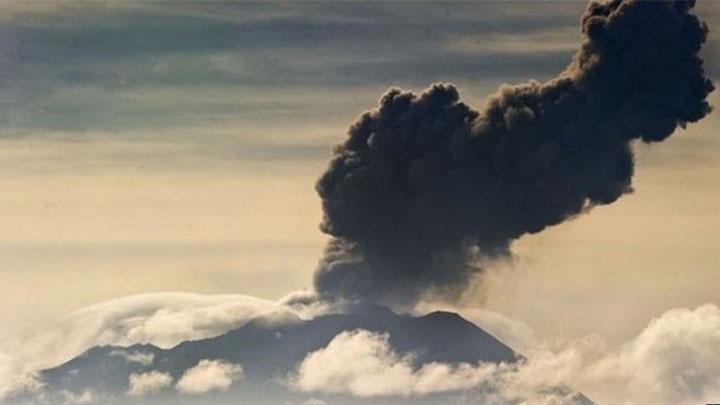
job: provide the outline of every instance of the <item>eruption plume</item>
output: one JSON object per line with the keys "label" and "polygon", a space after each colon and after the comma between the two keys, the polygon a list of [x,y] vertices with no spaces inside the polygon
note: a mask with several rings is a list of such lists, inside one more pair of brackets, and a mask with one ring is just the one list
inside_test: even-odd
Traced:
{"label": "eruption plume", "polygon": [[488,99],[486,107],[479,113],[460,101],[457,89],[451,84],[435,84],[418,95],[391,88],[380,100],[379,107],[360,116],[350,129],[348,139],[336,148],[332,163],[316,185],[325,210],[322,230],[333,237],[315,275],[315,287],[322,297],[397,304],[411,302],[427,290],[460,291],[471,276],[479,270],[478,259],[507,255],[513,240],[567,220],[598,205],[610,204],[632,190],[633,156],[630,144],[635,139],[654,143],[668,138],[677,127],[698,121],[712,111],[705,97],[715,88],[705,76],[698,53],[707,35],[707,26],[690,13],[695,1],[654,1],[614,0],[591,2],[582,18],[582,31],[586,39],[566,69],[555,78],[543,84],[535,81],[513,86],[504,85]]}

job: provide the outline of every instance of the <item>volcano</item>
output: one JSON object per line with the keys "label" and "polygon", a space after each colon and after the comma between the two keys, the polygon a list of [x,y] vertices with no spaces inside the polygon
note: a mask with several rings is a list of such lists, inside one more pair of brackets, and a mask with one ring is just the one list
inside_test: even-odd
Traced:
{"label": "volcano", "polygon": [[[384,307],[372,306],[346,313],[325,315],[307,320],[296,318],[281,321],[259,318],[217,337],[185,342],[166,350],[150,344],[139,344],[127,347],[113,346],[97,346],[59,366],[41,372],[46,403],[57,403],[69,393],[93,392],[101,396],[100,403],[207,403],[210,397],[213,403],[291,404],[315,403],[336,404],[447,404],[468,403],[469,392],[451,391],[404,397],[378,396],[359,398],[343,394],[306,393],[294,391],[288,387],[287,379],[308,354],[327,347],[335,337],[344,332],[360,330],[385,334],[393,351],[402,356],[411,356],[414,367],[434,363],[453,364],[470,363],[519,364],[525,360],[522,356],[482,329],[455,313],[438,311],[419,317],[398,314]],[[151,396],[140,398],[128,398],[129,380],[132,374],[156,371],[172,377],[172,381],[178,381],[184,373],[203,360],[217,360],[242,366],[243,378],[226,391],[198,397],[182,396],[170,385]],[[566,387],[547,387],[578,404],[593,404],[590,400]]]}

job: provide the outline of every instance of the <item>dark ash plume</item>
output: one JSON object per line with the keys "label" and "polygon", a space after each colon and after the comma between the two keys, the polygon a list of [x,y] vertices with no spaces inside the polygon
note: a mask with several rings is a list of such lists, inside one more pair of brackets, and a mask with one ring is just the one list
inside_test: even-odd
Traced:
{"label": "dark ash plume", "polygon": [[705,98],[714,88],[705,76],[697,54],[708,33],[705,25],[689,12],[695,1],[616,1],[591,2],[581,21],[586,40],[565,71],[549,82],[504,86],[489,99],[482,113],[460,102],[457,89],[450,84],[436,84],[418,95],[391,88],[381,99],[378,109],[364,113],[350,129],[348,139],[336,149],[334,160],[317,185],[325,215],[321,230],[333,236],[315,277],[316,290],[324,297],[397,304],[410,302],[428,289],[443,290],[462,289],[466,280],[478,270],[476,259],[507,254],[511,242],[524,234],[539,232],[598,205],[609,204],[632,190],[633,157],[629,143],[637,138],[647,142],[664,141],[678,127],[700,120],[712,110]]}

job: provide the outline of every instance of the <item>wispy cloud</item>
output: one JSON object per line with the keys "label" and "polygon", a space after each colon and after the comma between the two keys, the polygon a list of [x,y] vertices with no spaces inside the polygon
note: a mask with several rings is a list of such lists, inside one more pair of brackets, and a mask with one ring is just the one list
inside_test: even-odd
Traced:
{"label": "wispy cloud", "polygon": [[[115,129],[174,126],[228,119],[227,115],[249,118],[267,109],[260,93],[290,86],[325,90],[326,96],[292,107],[301,115],[311,115],[321,104],[334,105],[337,93],[332,89],[342,85],[346,92],[368,85],[389,86],[398,82],[421,85],[437,79],[456,81],[537,76],[543,70],[547,76],[565,63],[572,49],[534,50],[535,36],[549,34],[569,43],[577,39],[577,34],[568,34],[582,10],[582,4],[540,6],[535,4],[427,3],[408,8],[400,3],[347,4],[341,7],[319,3],[214,3],[200,7],[192,4],[138,3],[127,5],[99,2],[91,3],[66,3],[61,7],[6,6],[1,33],[5,39],[0,54],[0,87],[3,91],[1,122],[4,127],[58,130]],[[239,100],[223,104],[196,97],[206,89],[241,95]],[[127,90],[144,89],[148,96],[134,102],[127,98]],[[282,97],[273,100],[272,109],[276,111],[289,101]],[[170,97],[166,89],[184,89],[182,97]],[[470,37],[489,46],[466,46]],[[152,103],[153,96],[164,98],[161,104]]]}

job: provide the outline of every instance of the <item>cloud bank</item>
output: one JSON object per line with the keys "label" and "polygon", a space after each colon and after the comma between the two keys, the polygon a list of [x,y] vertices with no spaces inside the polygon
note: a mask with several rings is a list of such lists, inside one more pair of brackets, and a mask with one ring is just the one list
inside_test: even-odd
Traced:
{"label": "cloud bank", "polygon": [[465,363],[453,364],[431,363],[417,367],[411,355],[401,355],[393,351],[386,334],[359,330],[340,333],[324,348],[309,354],[298,366],[296,372],[288,378],[288,385],[297,391],[330,394],[345,394],[360,397],[378,397],[391,396],[410,397],[450,391],[465,391],[469,396],[490,404],[521,403],[573,404],[582,402],[574,393],[550,387],[572,386],[600,403],[686,405],[716,401],[720,393],[720,308],[713,303],[693,309],[679,308],[670,310],[650,322],[640,334],[617,350],[609,350],[596,338],[590,337],[566,343],[558,347],[537,347],[528,353],[528,360],[518,365],[487,363],[471,364]]}
{"label": "cloud bank", "polygon": [[674,309],[653,320],[638,336],[619,351],[604,358],[590,367],[586,378],[590,381],[597,376],[603,377],[611,383],[619,380],[623,383],[616,387],[618,396],[626,398],[629,402],[637,404],[647,403],[668,404],[691,404],[717,402],[720,397],[720,307],[714,304],[707,304],[694,309]]}
{"label": "cloud bank", "polygon": [[580,403],[579,396],[571,392],[551,389],[564,383],[545,375],[538,375],[536,381],[522,380],[517,365],[501,363],[456,364],[430,363],[417,367],[411,355],[400,355],[392,350],[387,334],[371,332],[366,329],[340,333],[324,348],[309,354],[298,367],[296,374],[290,377],[288,384],[294,389],[305,392],[317,392],[329,394],[347,394],[358,397],[413,397],[445,392],[464,391],[472,392],[485,403],[505,403],[522,400],[531,403],[549,403],[554,400],[560,403]]}
{"label": "cloud bank", "polygon": [[394,352],[389,342],[389,335],[365,330],[341,332],[324,348],[309,354],[298,367],[297,375],[292,378],[290,384],[299,391],[334,393],[348,393],[359,397],[424,395],[429,393],[468,389],[477,386],[480,382],[490,379],[497,368],[502,366],[492,364],[485,367],[475,367],[465,364],[455,367],[437,363],[432,363],[415,370],[412,356],[402,356]]}

